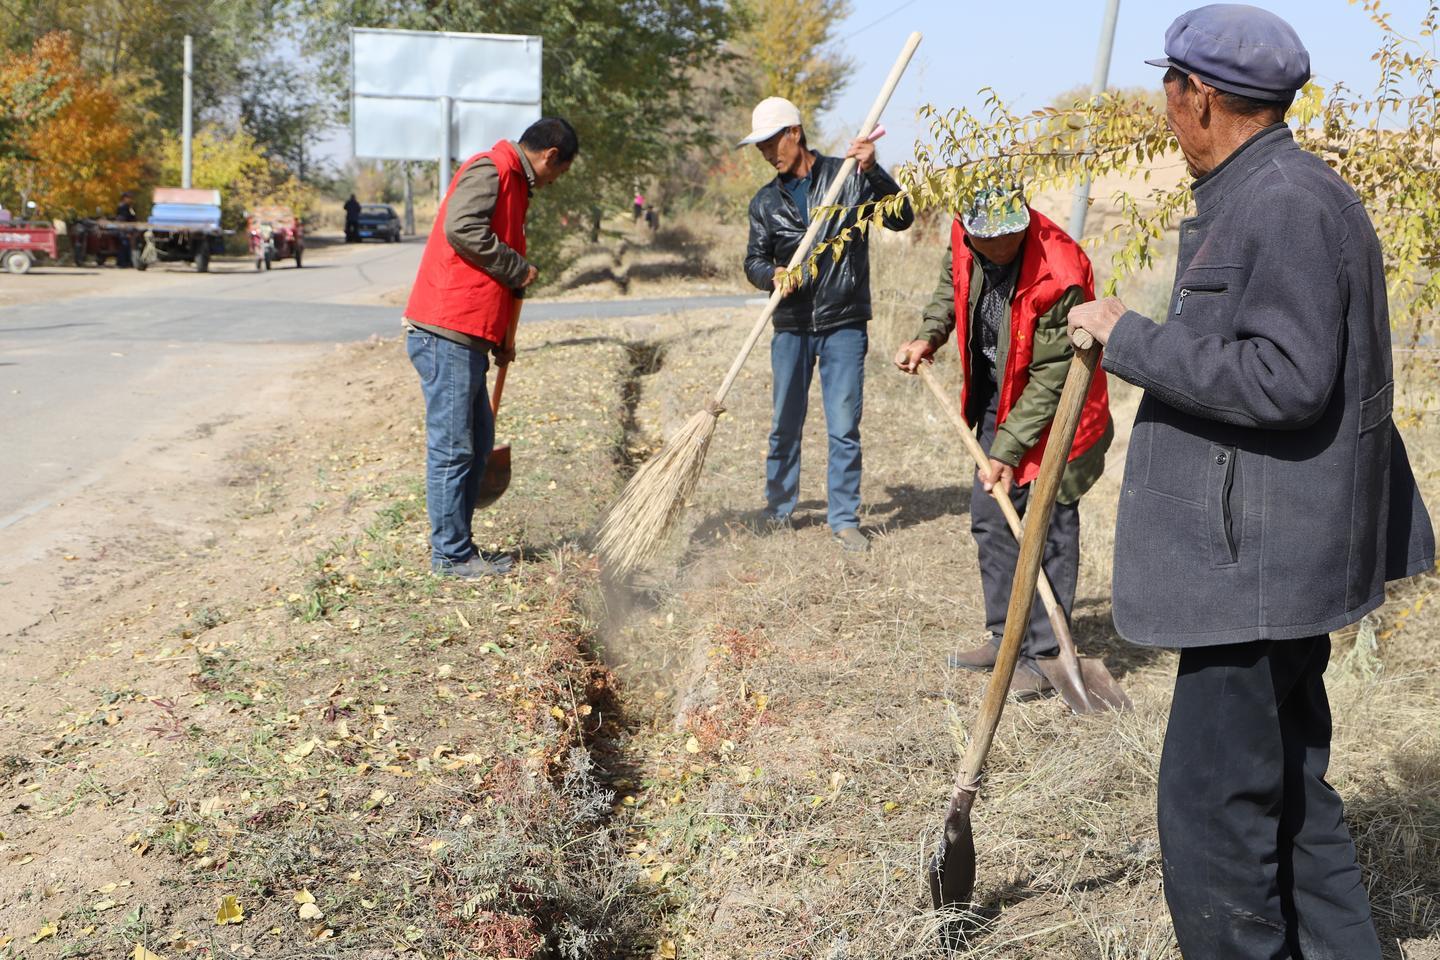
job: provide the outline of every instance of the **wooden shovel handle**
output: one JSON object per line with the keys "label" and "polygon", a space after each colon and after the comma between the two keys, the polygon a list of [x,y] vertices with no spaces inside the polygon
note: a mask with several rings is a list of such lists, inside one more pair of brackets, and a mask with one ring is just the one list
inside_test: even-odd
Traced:
{"label": "wooden shovel handle", "polygon": [[[524,300],[515,296],[512,316],[504,342],[502,346],[506,352],[513,351],[516,340],[519,319]],[[492,416],[498,416],[509,364],[499,367],[491,396],[492,406]]]}
{"label": "wooden shovel handle", "polygon": [[1032,608],[1048,525],[1060,483],[1101,351],[1095,348],[1077,349],[1071,361],[1039,472],[1032,486],[1006,620],[1006,626],[990,681],[956,782],[952,806],[963,793],[974,794],[1002,712]]}
{"label": "wooden shovel handle", "polygon": [[[1088,700],[1078,662],[1078,656],[1065,614],[1042,567],[1037,578],[1037,588],[1059,646],[1061,666],[1071,678],[1077,691]],[[958,433],[966,450],[979,468],[988,470],[989,460],[970,427],[963,419],[954,398],[947,394],[931,372],[930,364],[921,361],[917,372],[940,404]],[[990,491],[1018,543],[1022,541],[1022,526],[1021,519],[1008,495],[997,487]]]}
{"label": "wooden shovel handle", "polygon": [[[713,398],[713,408],[721,407],[745,362],[767,327],[782,298],[782,291],[778,286],[771,294],[742,347]],[[922,38],[920,32],[914,32],[909,37],[857,134],[862,139],[870,137]],[[826,219],[817,217],[812,219],[806,232],[789,261],[787,269],[794,269],[807,258]],[[845,183],[856,167],[857,161],[853,158],[847,158],[820,203],[812,205],[812,209],[834,206]]]}

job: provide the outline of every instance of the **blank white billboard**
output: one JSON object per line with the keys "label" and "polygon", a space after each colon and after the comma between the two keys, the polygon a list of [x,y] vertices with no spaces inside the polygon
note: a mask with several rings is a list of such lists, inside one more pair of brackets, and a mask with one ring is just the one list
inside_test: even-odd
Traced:
{"label": "blank white billboard", "polygon": [[434,160],[442,153],[442,96],[452,99],[451,119],[455,156],[461,159],[491,147],[498,139],[515,139],[540,116],[542,42],[539,36],[523,36],[361,29],[352,30],[352,132],[356,157],[407,160]]}

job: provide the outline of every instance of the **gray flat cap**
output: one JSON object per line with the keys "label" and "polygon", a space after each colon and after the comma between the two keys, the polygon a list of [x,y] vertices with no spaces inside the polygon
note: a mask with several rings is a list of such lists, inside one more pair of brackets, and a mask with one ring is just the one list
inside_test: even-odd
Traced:
{"label": "gray flat cap", "polygon": [[1245,4],[1211,4],[1180,15],[1166,31],[1164,49],[1166,57],[1145,61],[1151,65],[1175,68],[1221,90],[1264,101],[1284,101],[1303,86],[1311,77],[1309,54],[1292,25],[1269,11]]}

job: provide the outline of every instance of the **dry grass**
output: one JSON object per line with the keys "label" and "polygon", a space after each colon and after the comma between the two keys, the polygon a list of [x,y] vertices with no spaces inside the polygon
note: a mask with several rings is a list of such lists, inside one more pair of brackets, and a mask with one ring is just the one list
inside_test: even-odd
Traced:
{"label": "dry grass", "polygon": [[[967,513],[971,468],[923,387],[888,368],[895,344],[910,337],[939,270],[940,247],[876,246],[876,300],[866,394],[864,524],[876,547],[863,559],[841,555],[829,541],[823,518],[824,423],[816,411],[805,443],[799,530],[791,534],[758,535],[753,521],[762,504],[764,445],[769,422],[768,374],[758,357],[738,383],[712,442],[707,470],[662,570],[640,579],[620,601],[603,649],[633,688],[674,686],[629,740],[630,755],[645,758],[648,779],[635,795],[641,861],[671,887],[677,906],[667,921],[684,957],[940,957],[922,871],[923,856],[935,838],[982,680],[945,672],[942,655],[979,635],[983,619]],[[1083,651],[1101,654],[1136,702],[1133,714],[1075,718],[1056,700],[1006,709],[974,818],[980,854],[979,930],[955,957],[1177,960],[1162,894],[1153,806],[1174,658],[1121,643],[1110,627],[1108,589],[1114,508],[1128,428],[1111,452],[1107,475],[1085,501],[1076,637]],[[1440,764],[1436,762],[1436,620],[1424,599],[1439,581],[1429,577],[1398,586],[1391,604],[1362,629],[1339,636],[1329,678],[1337,725],[1331,780],[1345,797],[1389,958],[1418,957],[1437,947]],[[737,315],[682,320],[664,368],[647,380],[636,422],[653,436],[664,435],[719,376],[742,326]],[[1440,504],[1440,435],[1431,418],[1410,439],[1430,502]],[[1139,397],[1111,381],[1117,424],[1127,428]],[[1149,278],[1127,300],[1159,299],[1169,280]],[[936,372],[954,386],[957,372],[947,354]]]}

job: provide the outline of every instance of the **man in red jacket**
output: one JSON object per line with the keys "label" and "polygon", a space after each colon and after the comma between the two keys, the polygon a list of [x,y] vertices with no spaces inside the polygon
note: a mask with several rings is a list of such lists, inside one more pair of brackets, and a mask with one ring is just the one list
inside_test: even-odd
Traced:
{"label": "man in red jacket", "polygon": [[502,367],[514,357],[503,348],[517,299],[539,273],[526,259],[525,222],[531,191],[547,186],[567,172],[580,147],[573,127],[561,118],[544,118],[531,125],[516,143],[502,140],[489,150],[469,158],[457,172],[438,210],[404,314],[408,354],[419,376],[426,406],[427,450],[427,505],[431,528],[432,572],[468,578],[507,573],[514,561],[507,555],[483,555],[472,542],[471,525],[479,484],[494,441],[494,424],[486,382],[490,356]]}
{"label": "man in red jacket", "polygon": [[[988,633],[977,648],[950,655],[950,667],[986,671],[994,666],[1007,612],[1019,547],[989,491],[998,486],[1024,514],[1030,482],[1037,474],[1072,353],[1065,324],[1071,307],[1094,299],[1092,267],[1082,248],[1055,224],[1026,205],[1018,189],[986,191],[954,225],[935,299],[926,310],[918,337],[902,346],[894,363],[910,374],[956,331],[963,374],[961,409],[989,457],[988,471],[977,471],[970,502],[972,532],[978,547]],[[1104,374],[1096,374],[1084,409],[1046,539],[1043,567],[1068,618],[1073,606],[1079,567],[1079,499],[1102,474],[1105,452],[1113,436]],[[1036,660],[1058,654],[1058,640],[1038,600],[1034,606],[1010,692],[1019,699],[1041,696],[1051,689]]]}

